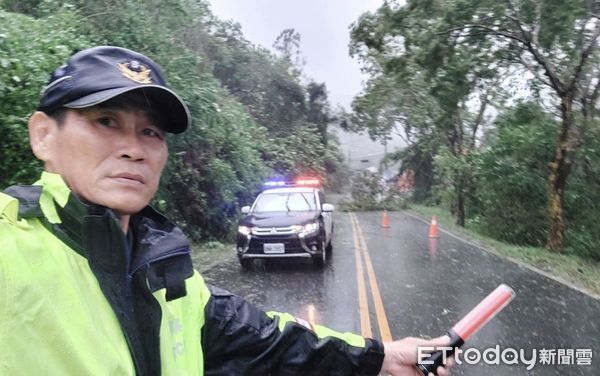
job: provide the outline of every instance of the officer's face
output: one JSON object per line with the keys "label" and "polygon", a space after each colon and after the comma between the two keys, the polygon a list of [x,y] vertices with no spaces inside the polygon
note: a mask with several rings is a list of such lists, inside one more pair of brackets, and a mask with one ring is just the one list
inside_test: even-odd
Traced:
{"label": "officer's face", "polygon": [[147,118],[145,112],[138,110],[108,109],[91,108],[78,110],[68,110],[61,126],[54,128],[55,137],[51,138],[45,163],[46,170],[60,174],[72,190],[84,201],[105,206],[121,214],[132,214],[137,212],[149,203],[158,188],[160,176],[167,160],[168,152],[164,132]]}

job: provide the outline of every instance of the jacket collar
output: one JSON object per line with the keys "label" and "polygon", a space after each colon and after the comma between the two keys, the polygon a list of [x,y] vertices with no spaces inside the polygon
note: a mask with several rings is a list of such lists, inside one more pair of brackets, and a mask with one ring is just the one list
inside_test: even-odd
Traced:
{"label": "jacket collar", "polygon": [[[95,217],[104,216],[108,222],[119,222],[113,210],[97,205],[89,205],[82,202],[70,190],[60,175],[44,171],[38,181],[31,186],[11,186],[5,192],[19,200],[19,218],[40,218],[45,226],[70,247],[83,256],[87,258],[86,243],[84,236],[84,222],[90,220]],[[133,233],[134,252],[131,264],[131,273],[143,266],[157,260],[163,259],[174,253],[189,252],[189,244],[183,232],[164,216],[148,205],[138,213],[131,216],[130,228]],[[113,236],[122,237],[124,242],[124,233],[113,232]],[[85,230],[86,237],[90,232]]]}

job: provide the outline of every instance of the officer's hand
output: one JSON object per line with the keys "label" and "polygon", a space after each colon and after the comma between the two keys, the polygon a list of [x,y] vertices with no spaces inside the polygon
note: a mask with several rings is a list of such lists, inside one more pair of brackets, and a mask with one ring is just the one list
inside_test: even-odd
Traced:
{"label": "officer's hand", "polygon": [[[450,339],[447,335],[429,340],[420,338],[408,337],[398,341],[384,343],[384,358],[381,370],[382,375],[388,374],[392,376],[423,376],[415,367],[418,359],[418,347],[437,347],[448,346],[450,343]],[[440,366],[437,370],[438,376],[449,376],[449,369],[454,363],[453,358],[449,358],[445,366]],[[430,376],[434,374],[430,373]]]}

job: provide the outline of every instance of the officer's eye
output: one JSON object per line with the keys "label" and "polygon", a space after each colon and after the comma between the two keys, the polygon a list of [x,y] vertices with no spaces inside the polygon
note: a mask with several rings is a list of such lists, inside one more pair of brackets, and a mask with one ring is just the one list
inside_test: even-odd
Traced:
{"label": "officer's eye", "polygon": [[102,116],[97,119],[97,122],[101,125],[109,127],[114,127],[116,124],[115,120],[113,118],[106,116]]}
{"label": "officer's eye", "polygon": [[142,132],[145,136],[154,137],[155,137],[162,140],[164,137],[163,133],[159,131],[152,128],[144,128]]}

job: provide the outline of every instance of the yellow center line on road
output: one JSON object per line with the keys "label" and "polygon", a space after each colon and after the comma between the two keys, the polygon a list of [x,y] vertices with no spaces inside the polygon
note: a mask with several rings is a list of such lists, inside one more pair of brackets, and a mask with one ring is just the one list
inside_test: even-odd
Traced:
{"label": "yellow center line on road", "polygon": [[351,213],[351,220],[352,224],[355,253],[357,283],[358,289],[359,307],[361,334],[364,337],[371,338],[373,337],[370,323],[367,297],[362,263],[360,255],[360,242],[358,236],[357,226],[355,217],[353,213]]}
{"label": "yellow center line on road", "polygon": [[[392,340],[391,332],[379,290],[375,273],[371,261],[366,243],[358,220],[352,212],[353,223],[353,227],[358,233],[358,238],[360,242],[360,246],[358,248],[364,258],[372,296],[375,307],[376,316],[378,321],[378,325],[382,341],[386,342]],[[356,232],[355,234],[355,240],[356,238]]]}

